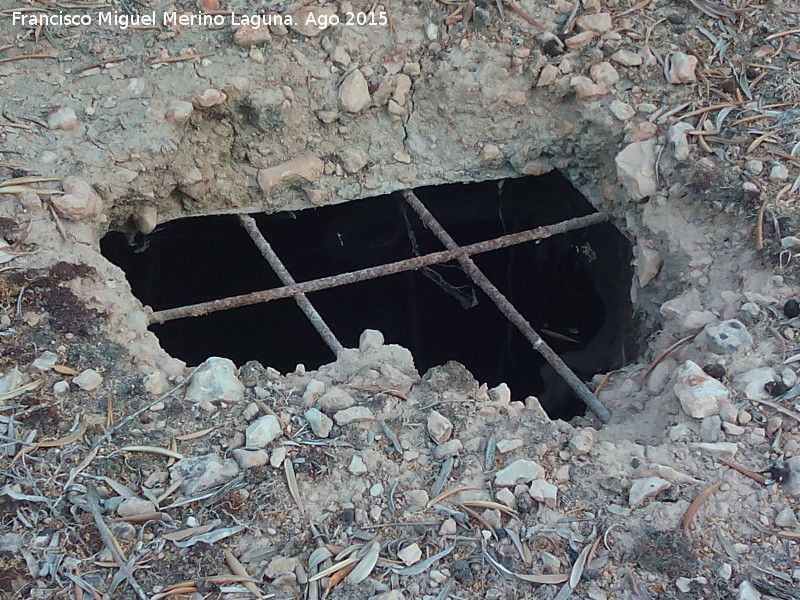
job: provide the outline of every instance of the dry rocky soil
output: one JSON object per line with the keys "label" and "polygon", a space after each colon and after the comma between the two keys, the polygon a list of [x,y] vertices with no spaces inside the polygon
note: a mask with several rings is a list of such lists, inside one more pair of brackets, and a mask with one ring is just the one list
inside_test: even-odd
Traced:
{"label": "dry rocky soil", "polygon": [[[0,10],[0,589],[1,598],[381,598],[800,599],[800,446],[798,289],[800,150],[800,4],[791,0],[465,0],[300,2],[232,0],[3,0]],[[558,169],[632,241],[637,266],[631,292],[646,333],[640,361],[588,382],[614,416],[606,425],[588,413],[569,422],[549,420],[535,397],[519,398],[504,383],[491,389],[453,361],[419,374],[410,353],[370,329],[328,366],[282,374],[268,366],[213,357],[195,369],[166,354],[148,328],[152,313],[133,296],[123,273],[100,255],[99,240],[108,230],[149,233],[159,224],[183,216],[303,209],[427,185],[535,175]],[[217,22],[164,23],[163,15],[218,17]],[[242,22],[242,15],[273,20],[262,27]]]}

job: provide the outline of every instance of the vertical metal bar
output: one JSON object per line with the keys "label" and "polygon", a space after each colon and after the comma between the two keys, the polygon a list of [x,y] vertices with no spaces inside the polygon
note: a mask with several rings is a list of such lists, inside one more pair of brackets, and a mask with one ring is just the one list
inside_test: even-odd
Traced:
{"label": "vertical metal bar", "polygon": [[[604,424],[610,422],[612,414],[535,331],[527,320],[522,316],[505,296],[497,289],[468,256],[462,255],[456,258],[466,273],[489,297],[509,320],[513,323],[532,345],[534,349],[550,364],[575,393]],[[401,192],[403,197],[419,216],[425,226],[435,234],[448,250],[453,251],[460,247],[421,202],[411,190]]]}
{"label": "vertical metal bar", "polygon": [[[260,231],[254,219],[246,215],[239,215],[240,222],[267,261],[278,276],[283,284],[287,286],[296,284],[296,282]],[[343,347],[329,327],[304,294],[299,294],[294,296],[295,301],[335,356]]]}

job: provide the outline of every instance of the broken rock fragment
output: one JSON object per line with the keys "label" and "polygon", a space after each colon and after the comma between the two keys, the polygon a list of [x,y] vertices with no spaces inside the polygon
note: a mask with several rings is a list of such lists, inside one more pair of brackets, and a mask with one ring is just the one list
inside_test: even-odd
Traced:
{"label": "broken rock fragment", "polygon": [[117,515],[124,518],[137,516],[156,512],[156,509],[152,502],[134,496],[123,499],[116,511]]}
{"label": "broken rock fragment", "polygon": [[581,16],[576,20],[576,24],[579,30],[584,31],[591,31],[599,34],[603,34],[612,30],[612,19],[610,13],[598,13],[596,14],[589,14]]}
{"label": "broken rock fragment", "polygon": [[280,436],[282,432],[281,426],[279,420],[273,415],[266,415],[261,417],[249,425],[246,431],[246,446],[253,448],[263,448]]}
{"label": "broken rock fragment", "polygon": [[639,66],[643,64],[643,59],[641,55],[632,51],[624,49],[620,49],[611,56],[611,60],[625,66]]}
{"label": "broken rock fragment", "polygon": [[369,103],[371,98],[367,82],[362,72],[358,69],[354,69],[343,80],[339,88],[339,101],[342,107],[349,112],[353,113],[357,113],[364,109]]}
{"label": "broken rock fragment", "polygon": [[697,80],[695,71],[698,61],[696,57],[679,52],[669,54],[669,66],[667,74],[668,81],[673,84],[678,84],[694,82]]}
{"label": "broken rock fragment", "polygon": [[744,396],[751,400],[766,400],[770,398],[769,394],[765,389],[765,385],[770,382],[776,381],[777,377],[775,370],[771,367],[762,367],[749,370],[736,376],[733,381],[733,385],[736,390],[744,394]]}
{"label": "broken rock fragment", "polygon": [[166,114],[166,119],[167,121],[176,125],[181,125],[187,122],[191,116],[194,110],[194,108],[191,102],[183,101],[175,101],[170,106]]}
{"label": "broken rock fragment", "polygon": [[678,160],[685,160],[689,157],[690,149],[687,135],[689,131],[693,130],[693,125],[686,123],[680,122],[670,126],[668,137],[669,141],[674,147],[673,153],[677,161]]}
{"label": "broken rock fragment", "polygon": [[719,381],[709,376],[693,361],[689,360],[677,370],[674,390],[684,411],[690,416],[700,419],[719,414],[721,406],[729,401],[730,394],[726,387]]}
{"label": "broken rock fragment", "polygon": [[73,379],[73,383],[81,389],[85,391],[93,391],[99,387],[102,383],[103,379],[99,373],[93,369],[87,369]]}
{"label": "broken rock fragment", "polygon": [[622,150],[615,158],[618,176],[622,184],[632,199],[637,200],[654,194],[657,190],[657,184],[655,176],[655,141],[651,140],[631,143]]}
{"label": "broken rock fragment", "polygon": [[449,440],[453,432],[453,426],[452,422],[437,411],[433,410],[428,417],[427,422],[427,426],[429,434],[437,443],[442,444]]}
{"label": "broken rock fragment", "polygon": [[635,508],[642,504],[647,498],[652,497],[665,490],[671,487],[671,483],[664,479],[657,477],[650,477],[635,480],[632,484],[629,493],[629,507]]}
{"label": "broken rock fragment", "polygon": [[55,209],[61,217],[74,221],[97,220],[103,213],[103,205],[101,199],[91,186],[83,179],[73,176],[68,176],[63,179],[63,188],[66,194],[59,196],[53,196],[52,203]]}
{"label": "broken rock fragment", "polygon": [[583,76],[575,76],[570,79],[570,85],[574,90],[578,98],[585,99],[590,99],[604,96],[609,92],[606,88],[593,82],[590,78]]}
{"label": "broken rock fragment", "polygon": [[496,486],[507,487],[513,486],[520,483],[525,484],[542,477],[544,473],[543,468],[537,463],[531,460],[523,459],[518,459],[496,473],[495,480]]}
{"label": "broken rock fragment", "polygon": [[185,496],[190,496],[226,483],[234,478],[240,471],[234,459],[223,459],[215,453],[207,455],[182,459],[170,468],[170,476],[173,482],[178,480],[182,481],[180,488],[181,493]]}
{"label": "broken rock fragment", "polygon": [[316,156],[311,154],[306,154],[272,167],[259,170],[257,177],[258,183],[264,194],[268,194],[276,185],[286,182],[314,182],[322,175],[324,168],[324,162]]}
{"label": "broken rock fragment", "polygon": [[199,108],[209,108],[223,104],[227,101],[227,95],[220,90],[213,88],[208,88],[193,98],[193,104]]}
{"label": "broken rock fragment", "polygon": [[344,426],[357,421],[371,421],[375,418],[372,412],[368,407],[360,406],[353,406],[353,407],[338,411],[334,416],[335,422],[340,426]]}
{"label": "broken rock fragment", "polygon": [[47,124],[50,129],[57,129],[66,131],[70,131],[74,130],[77,124],[77,118],[75,112],[72,108],[59,105],[57,105],[47,114]]}
{"label": "broken rock fragment", "polygon": [[663,260],[658,250],[652,247],[652,242],[642,238],[637,239],[636,258],[636,270],[639,281],[639,285],[643,288],[658,274],[663,263]]}
{"label": "broken rock fragment", "polygon": [[621,79],[615,68],[608,62],[603,61],[594,65],[590,69],[590,73],[592,80],[599,85],[608,88],[617,83]]}
{"label": "broken rock fragment", "polygon": [[710,349],[714,352],[722,354],[733,353],[750,347],[753,343],[753,338],[744,324],[740,321],[736,319],[730,319],[719,323],[707,325],[704,330]]}
{"label": "broken rock fragment", "polygon": [[315,408],[312,408],[305,412],[305,417],[314,435],[320,438],[327,438],[333,426],[332,420],[323,413]]}
{"label": "broken rock fragment", "polygon": [[532,498],[538,502],[543,503],[550,508],[554,508],[556,504],[558,489],[556,486],[543,479],[536,479],[530,483],[529,492]]}
{"label": "broken rock fragment", "polygon": [[233,450],[232,454],[239,467],[243,470],[260,467],[266,465],[269,460],[269,454],[265,451],[260,449],[256,450],[249,450],[241,448]]}
{"label": "broken rock fragment", "polygon": [[232,403],[239,403],[244,398],[244,386],[235,375],[236,369],[234,364],[229,358],[211,357],[197,368],[186,394],[186,401],[203,404],[221,401]]}
{"label": "broken rock fragment", "polygon": [[340,388],[336,387],[332,387],[319,398],[318,403],[319,408],[326,411],[336,411],[345,409],[355,405],[356,403],[355,399],[349,394]]}

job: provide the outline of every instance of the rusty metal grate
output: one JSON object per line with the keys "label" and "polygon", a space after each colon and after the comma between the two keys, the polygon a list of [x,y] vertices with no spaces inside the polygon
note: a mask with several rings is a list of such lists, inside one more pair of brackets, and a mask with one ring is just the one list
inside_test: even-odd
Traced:
{"label": "rusty metal grate", "polygon": [[342,346],[330,328],[308,299],[305,294],[417,269],[422,267],[457,260],[468,276],[494,303],[506,318],[513,324],[595,415],[604,423],[610,422],[612,414],[551,348],[506,297],[487,278],[470,257],[474,255],[556,235],[607,222],[609,218],[605,213],[597,213],[460,247],[411,190],[403,191],[402,196],[428,229],[438,238],[446,250],[391,263],[309,281],[297,283],[259,230],[253,218],[245,215],[239,215],[240,222],[284,285],[277,288],[154,312],[150,316],[150,324],[161,324],[171,320],[205,315],[214,312],[256,304],[287,297],[293,297],[312,325],[335,355]]}

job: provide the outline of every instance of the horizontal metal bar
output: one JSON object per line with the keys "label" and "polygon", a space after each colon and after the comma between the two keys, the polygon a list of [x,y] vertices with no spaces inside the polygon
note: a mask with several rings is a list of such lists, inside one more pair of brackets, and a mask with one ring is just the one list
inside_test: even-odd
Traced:
{"label": "horizontal metal bar", "polygon": [[531,241],[544,239],[560,234],[607,222],[610,218],[604,213],[596,213],[553,224],[468,245],[455,250],[442,251],[383,265],[286,286],[179,307],[153,312],[150,316],[150,324],[160,324],[180,318],[201,316],[214,312],[252,305],[355,283],[417,269],[426,266],[447,262],[461,257],[474,255],[500,249]]}
{"label": "horizontal metal bar", "polygon": [[[542,357],[549,363],[576,394],[604,424],[611,421],[611,413],[537,333],[526,319],[486,276],[468,255],[460,255],[457,260],[473,282],[480,287],[495,304],[509,321],[514,324]],[[413,208],[427,228],[432,231],[448,250],[455,251],[460,247],[411,190],[401,193],[409,205]]]}

